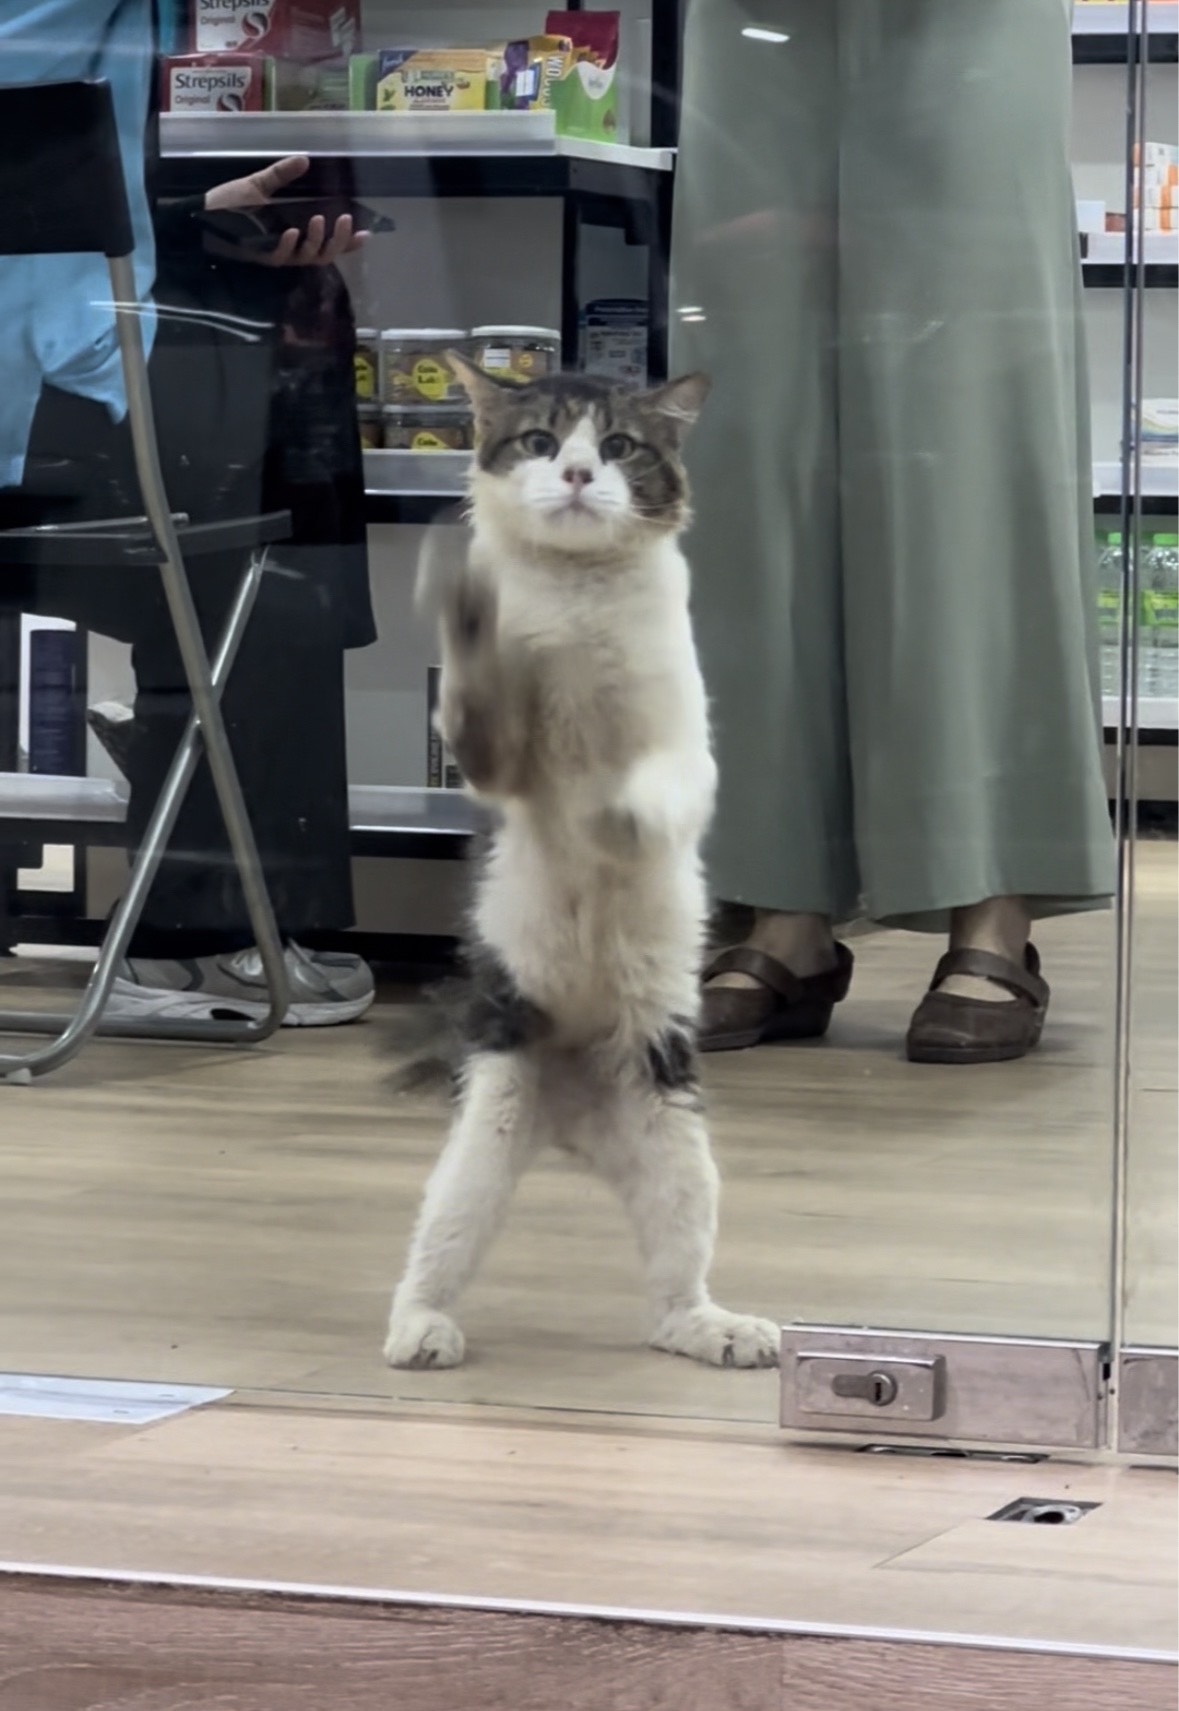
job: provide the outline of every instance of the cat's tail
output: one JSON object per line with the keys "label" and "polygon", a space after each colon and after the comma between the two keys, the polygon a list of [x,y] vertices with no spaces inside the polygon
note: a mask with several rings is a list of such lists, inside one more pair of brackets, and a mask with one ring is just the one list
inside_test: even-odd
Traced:
{"label": "cat's tail", "polygon": [[422,989],[419,1001],[393,1010],[389,1044],[397,1062],[389,1081],[393,1091],[403,1093],[456,1090],[467,1053],[464,1022],[469,1000],[469,980],[460,976],[450,976]]}

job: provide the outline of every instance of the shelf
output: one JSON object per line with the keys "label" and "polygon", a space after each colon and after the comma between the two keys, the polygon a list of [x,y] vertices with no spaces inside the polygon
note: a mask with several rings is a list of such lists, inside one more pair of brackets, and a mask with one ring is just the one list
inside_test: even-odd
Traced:
{"label": "shelf", "polygon": [[[364,460],[369,523],[428,523],[455,505],[465,492],[472,457],[467,453],[433,453],[389,451],[365,451]],[[1179,503],[1179,463],[1147,461],[1143,465],[1143,509],[1147,514],[1173,516]],[[1101,513],[1117,512],[1121,504],[1121,466],[1114,461],[1094,464],[1093,490],[1095,510]]]}
{"label": "shelf", "polygon": [[369,450],[364,453],[365,486],[368,498],[367,516],[370,523],[429,523],[458,502],[464,496],[472,460],[470,453]]}
{"label": "shelf", "polygon": [[[1155,732],[1174,733],[1179,732],[1179,697],[1139,695],[1137,710],[1137,724],[1139,732]],[[1103,701],[1103,721],[1106,729],[1116,730],[1120,715],[1120,702],[1117,696],[1104,696]]]}
{"label": "shelf", "polygon": [[[1143,500],[1170,500],[1173,506],[1179,499],[1179,461],[1144,459],[1141,465],[1141,493]],[[1122,492],[1122,468],[1120,462],[1095,462],[1093,491],[1095,498],[1120,500]]]}
{"label": "shelf", "polygon": [[[1083,279],[1086,287],[1091,289],[1102,288],[1121,290],[1124,286],[1126,278],[1126,269],[1123,261],[1093,261],[1085,259],[1082,264]],[[1179,259],[1173,262],[1158,262],[1147,259],[1143,271],[1143,286],[1148,289],[1176,289],[1179,285]],[[1136,276],[1130,283],[1137,284]]]}
{"label": "shelf", "polygon": [[469,452],[433,451],[366,450],[364,454],[365,486],[371,496],[421,497],[451,499],[459,498],[465,493],[473,457]]}
{"label": "shelf", "polygon": [[161,152],[169,194],[205,187],[212,167],[249,172],[259,160],[295,153],[308,155],[313,165],[303,185],[311,192],[345,168],[357,193],[373,196],[559,196],[572,189],[592,194],[634,194],[673,170],[675,150],[557,137],[552,113],[482,114],[392,114],[368,112],[286,113],[161,114]]}
{"label": "shelf", "polygon": [[[1077,64],[1126,64],[1128,48],[1127,36],[1128,8],[1126,4],[1077,4],[1073,17],[1073,57]],[[1179,4],[1172,0],[1146,0],[1150,41],[1149,47],[1151,63],[1174,63],[1179,57]]]}
{"label": "shelf", "polygon": [[[349,787],[349,810],[353,854],[429,858],[459,858],[465,853],[471,837],[486,828],[486,816],[460,791],[407,787],[362,785]],[[101,778],[68,778],[0,773],[0,824],[19,830],[20,842],[36,843],[122,846],[126,841],[127,785]]]}

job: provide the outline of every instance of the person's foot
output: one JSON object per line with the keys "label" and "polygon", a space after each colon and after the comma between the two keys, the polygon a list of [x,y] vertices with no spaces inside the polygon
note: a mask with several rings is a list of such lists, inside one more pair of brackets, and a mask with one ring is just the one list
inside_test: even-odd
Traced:
{"label": "person's foot", "polygon": [[853,964],[851,952],[833,939],[829,920],[819,916],[762,912],[746,942],[721,952],[705,969],[698,1042],[701,1052],[736,1050],[773,1040],[818,1038],[827,1032],[834,1006],[847,995]]}
{"label": "person's foot", "polygon": [[[253,949],[196,959],[172,960],[131,959],[123,963],[105,1012],[114,1019],[263,1020],[270,1010],[260,952]],[[325,1027],[350,1022],[364,1014],[374,1002],[375,988],[372,972],[363,959],[350,954],[309,951],[291,942],[283,952],[292,999],[283,1026]]]}
{"label": "person's foot", "polygon": [[[939,963],[930,987],[913,1015],[906,1038],[906,1054],[911,1062],[939,1064],[979,1064],[1017,1060],[1039,1045],[1050,995],[1035,946],[1028,942],[1018,962],[981,950],[950,950]],[[999,1002],[948,989],[968,979],[972,986],[981,983],[997,987]]]}
{"label": "person's foot", "polygon": [[[950,952],[981,951],[1022,968],[1031,928],[1031,916],[1023,897],[997,896],[969,906],[956,908],[952,911],[949,945]],[[998,981],[960,969],[944,977],[939,988],[945,995],[970,998],[989,1003],[1014,1002],[1014,993]]]}

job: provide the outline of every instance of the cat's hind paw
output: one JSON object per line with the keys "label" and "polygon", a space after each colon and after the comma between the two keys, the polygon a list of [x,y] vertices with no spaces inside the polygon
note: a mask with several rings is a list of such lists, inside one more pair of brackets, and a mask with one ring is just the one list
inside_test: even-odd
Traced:
{"label": "cat's hind paw", "polygon": [[440,1369],[457,1367],[463,1362],[465,1351],[465,1340],[459,1326],[445,1314],[428,1308],[408,1308],[393,1312],[384,1348],[385,1359],[391,1367],[406,1369]]}
{"label": "cat's hind paw", "polygon": [[713,1366],[750,1368],[775,1367],[779,1364],[780,1328],[772,1321],[748,1315],[736,1314],[710,1303],[701,1307],[672,1312],[664,1319],[651,1339],[651,1345],[661,1351],[684,1356]]}

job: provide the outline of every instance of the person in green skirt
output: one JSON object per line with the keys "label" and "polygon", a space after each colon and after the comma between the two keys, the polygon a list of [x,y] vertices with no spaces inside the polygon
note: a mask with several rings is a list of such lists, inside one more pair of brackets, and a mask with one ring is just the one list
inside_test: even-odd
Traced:
{"label": "person in green skirt", "polygon": [[748,939],[723,951],[706,972],[701,1046],[715,1050],[822,1033],[850,983],[853,960],[835,930],[855,916],[949,937],[909,1028],[911,1059],[961,1063],[1018,1058],[1040,1040],[1049,994],[1029,932],[1034,918],[1104,906],[1113,888],[1113,850],[1101,764],[1088,400],[1069,143],[1071,76],[1069,0],[689,0],[673,251],[674,368],[708,370],[715,387],[689,450],[697,519],[690,541],[698,638],[713,706],[721,791],[710,856],[715,895],[756,909]]}

